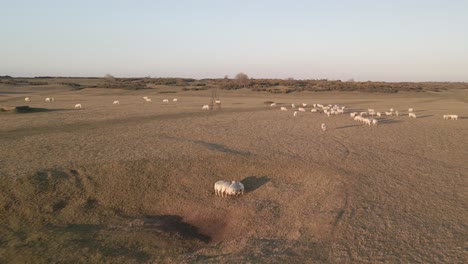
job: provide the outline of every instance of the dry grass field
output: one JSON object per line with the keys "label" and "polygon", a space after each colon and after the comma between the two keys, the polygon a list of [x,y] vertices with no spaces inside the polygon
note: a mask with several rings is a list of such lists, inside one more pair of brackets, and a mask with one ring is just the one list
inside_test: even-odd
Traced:
{"label": "dry grass field", "polygon": [[[30,97],[29,106],[43,111],[28,113],[0,113],[0,263],[235,263],[466,263],[468,251],[468,90],[452,90],[440,92],[382,94],[349,92],[270,94],[242,90],[217,92],[223,103],[220,111],[202,111],[201,106],[209,102],[210,91],[184,91],[174,87],[174,94],[161,94],[158,89],[135,90],[103,89],[72,90],[61,87],[16,87],[0,86],[0,106],[25,105],[24,97]],[[280,112],[279,106],[294,103],[344,104],[348,109],[387,111],[391,107],[401,112],[402,116],[382,117],[378,126],[366,126],[351,119],[348,114],[330,117],[308,112],[293,117],[292,111]],[[213,183],[221,179],[238,180],[244,183],[247,191],[243,197],[223,198],[213,195]],[[442,114],[459,114],[459,121],[442,120]],[[406,112],[412,106],[419,118],[409,119]],[[180,101],[162,104],[163,98],[176,98]],[[270,108],[264,101],[276,101],[279,107]],[[328,131],[322,132],[320,123],[327,123]],[[56,102],[46,103],[45,97],[54,97]],[[82,110],[72,108],[77,103],[83,104]],[[152,103],[144,102],[143,96],[151,97]],[[119,100],[121,105],[112,105],[113,100]]]}

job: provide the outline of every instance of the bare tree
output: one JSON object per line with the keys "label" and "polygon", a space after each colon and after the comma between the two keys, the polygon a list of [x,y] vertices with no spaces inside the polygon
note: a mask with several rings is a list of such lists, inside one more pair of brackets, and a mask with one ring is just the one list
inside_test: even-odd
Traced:
{"label": "bare tree", "polygon": [[250,83],[250,80],[247,74],[243,73],[238,73],[235,77],[235,79],[239,85],[243,86],[244,87]]}

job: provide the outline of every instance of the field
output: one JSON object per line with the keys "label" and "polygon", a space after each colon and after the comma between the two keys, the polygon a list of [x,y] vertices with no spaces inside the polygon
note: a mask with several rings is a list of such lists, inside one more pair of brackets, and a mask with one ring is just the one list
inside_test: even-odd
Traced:
{"label": "field", "polygon": [[[0,263],[103,263],[153,262],[158,263],[233,263],[347,263],[354,262],[377,263],[467,263],[468,248],[468,90],[460,89],[431,92],[374,93],[342,92],[272,94],[245,90],[217,90],[223,106],[221,110],[203,111],[200,106],[209,102],[211,90],[185,91],[178,87],[137,90],[107,89],[73,89],[62,86],[10,86],[1,84],[0,89],[0,106],[25,105],[24,97],[31,97],[29,105],[42,111],[27,113],[0,113]],[[308,112],[293,117],[291,109],[281,113],[279,106],[302,102],[345,105],[348,110],[365,110],[372,108],[382,112],[392,108],[399,110],[402,116],[382,117],[378,126],[366,126],[351,119],[348,114],[330,117]],[[247,187],[244,197],[223,198],[213,195],[213,183],[220,179],[239,180]],[[442,120],[442,114],[459,114],[459,121]],[[408,107],[414,108],[418,118],[408,119]],[[161,103],[164,98],[178,98],[179,102]],[[279,107],[271,108],[265,101],[277,102]],[[320,123],[327,123],[328,131],[322,132]],[[45,97],[54,97],[56,102],[46,103]],[[72,108],[77,103],[83,104],[82,110]],[[152,103],[144,102],[143,96],[151,97]],[[121,105],[112,105],[113,100],[119,100]],[[161,93],[169,89],[175,93]]]}

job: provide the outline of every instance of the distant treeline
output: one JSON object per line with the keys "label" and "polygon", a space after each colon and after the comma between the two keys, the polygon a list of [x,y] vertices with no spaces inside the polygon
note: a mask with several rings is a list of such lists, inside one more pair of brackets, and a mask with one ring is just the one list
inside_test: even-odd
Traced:
{"label": "distant treeline", "polygon": [[95,80],[91,83],[86,85],[75,82],[67,82],[67,78],[42,76],[34,78],[13,78],[9,76],[0,76],[0,83],[15,85],[37,85],[58,84],[70,86],[77,89],[88,88],[112,88],[138,90],[139,89],[150,89],[159,86],[165,86],[182,87],[183,90],[204,90],[216,87],[216,88],[232,90],[239,89],[249,89],[253,91],[276,93],[284,93],[308,91],[318,92],[327,91],[348,91],[371,92],[396,93],[402,91],[421,92],[432,91],[437,92],[449,89],[468,89],[468,83],[462,82],[374,82],[370,81],[364,82],[319,79],[315,80],[273,79],[249,79],[246,75],[239,78],[230,79],[226,77],[217,79],[200,79],[200,80],[189,78],[114,78],[111,74],[103,78],[70,78],[73,79],[84,79]]}

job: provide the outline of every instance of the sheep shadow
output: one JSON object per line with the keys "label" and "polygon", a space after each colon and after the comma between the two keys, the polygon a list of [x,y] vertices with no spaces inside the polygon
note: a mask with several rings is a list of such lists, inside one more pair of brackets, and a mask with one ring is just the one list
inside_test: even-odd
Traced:
{"label": "sheep shadow", "polygon": [[425,115],[423,116],[419,116],[417,117],[418,119],[430,117],[435,116],[433,115]]}
{"label": "sheep shadow", "polygon": [[335,128],[336,129],[343,129],[353,127],[362,126],[362,124],[357,124],[353,125],[348,125]]}
{"label": "sheep shadow", "polygon": [[172,235],[178,236],[184,239],[195,239],[207,243],[211,242],[211,237],[204,234],[200,233],[198,227],[190,224],[183,221],[181,216],[175,215],[166,215],[148,216],[143,217],[144,227],[150,229],[154,229]]}
{"label": "sheep shadow", "polygon": [[244,186],[245,190],[245,192],[252,192],[256,190],[270,181],[270,178],[266,177],[268,176],[255,177],[257,176],[249,176],[241,180],[241,182]]}
{"label": "sheep shadow", "polygon": [[458,117],[458,119],[462,119],[463,120],[468,119],[468,117]]}
{"label": "sheep shadow", "polygon": [[401,120],[387,119],[380,119],[379,121],[378,119],[379,125],[383,125],[392,124],[399,123],[403,122]]}
{"label": "sheep shadow", "polygon": [[196,144],[202,145],[212,150],[213,150],[226,153],[239,155],[244,156],[246,156],[250,154],[248,151],[243,151],[239,150],[231,149],[223,145],[219,144],[213,143],[198,140],[196,141],[192,141]]}

